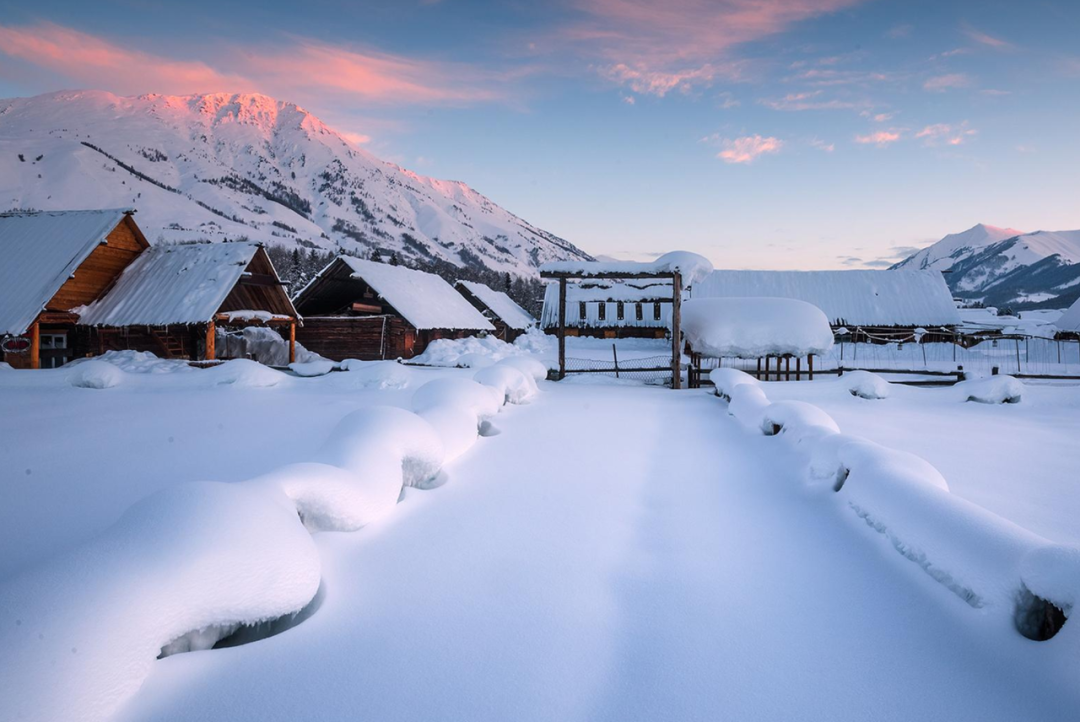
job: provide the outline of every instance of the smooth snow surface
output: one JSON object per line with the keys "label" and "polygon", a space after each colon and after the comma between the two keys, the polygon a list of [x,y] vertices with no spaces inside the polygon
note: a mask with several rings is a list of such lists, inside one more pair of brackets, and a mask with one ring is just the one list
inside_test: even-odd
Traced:
{"label": "smooth snow surface", "polygon": [[683,335],[694,351],[716,358],[761,358],[774,355],[802,357],[827,353],[833,347],[833,333],[825,314],[818,308],[808,303],[788,298],[752,298],[715,298],[693,299],[684,304],[682,326]]}

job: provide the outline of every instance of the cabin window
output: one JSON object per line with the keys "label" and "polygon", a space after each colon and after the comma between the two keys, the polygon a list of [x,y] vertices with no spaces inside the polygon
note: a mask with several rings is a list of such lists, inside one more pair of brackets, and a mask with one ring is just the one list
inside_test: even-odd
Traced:
{"label": "cabin window", "polygon": [[657,301],[654,305],[654,320],[661,320],[661,304]]}
{"label": "cabin window", "polygon": [[68,335],[64,333],[55,334],[51,333],[40,334],[40,348],[44,350],[47,349],[63,349],[67,348],[66,340]]}
{"label": "cabin window", "polygon": [[584,321],[587,317],[587,309],[586,302],[581,301],[583,302],[579,302],[579,318]]}
{"label": "cabin window", "polygon": [[598,318],[601,322],[606,320],[606,311],[607,303],[602,301],[598,305]]}
{"label": "cabin window", "polygon": [[643,321],[643,309],[641,303],[635,303],[635,317],[637,321]]}
{"label": "cabin window", "polygon": [[617,319],[621,321],[624,320],[625,315],[624,302],[620,301],[617,304]]}

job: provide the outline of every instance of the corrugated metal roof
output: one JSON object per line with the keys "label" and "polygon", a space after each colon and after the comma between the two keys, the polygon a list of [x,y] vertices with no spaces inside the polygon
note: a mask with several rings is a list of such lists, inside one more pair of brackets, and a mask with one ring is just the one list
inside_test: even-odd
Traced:
{"label": "corrugated metal roof", "polygon": [[80,325],[117,327],[130,326],[159,326],[204,323],[212,319],[260,247],[256,243],[204,243],[179,245],[159,245],[146,250],[125,269],[114,287],[102,298],[84,308],[80,314]]}
{"label": "corrugated metal roof", "polygon": [[0,255],[4,259],[0,265],[0,335],[24,333],[47,303],[71,276],[77,268],[120,222],[130,209],[57,211],[0,215]]}
{"label": "corrugated metal roof", "polygon": [[437,275],[394,265],[362,260],[348,256],[340,257],[353,271],[353,277],[363,280],[417,329],[431,329],[494,330],[492,324],[446,281]]}
{"label": "corrugated metal roof", "polygon": [[693,298],[770,297],[791,298],[808,302],[820,308],[834,325],[866,326],[951,326],[960,324],[960,316],[942,274],[937,271],[912,270],[790,271],[753,271],[717,270],[692,289]]}
{"label": "corrugated metal roof", "polygon": [[524,330],[535,324],[536,320],[531,315],[504,292],[495,290],[482,283],[469,281],[459,281],[458,284],[465,288],[486,306],[501,320],[513,329]]}

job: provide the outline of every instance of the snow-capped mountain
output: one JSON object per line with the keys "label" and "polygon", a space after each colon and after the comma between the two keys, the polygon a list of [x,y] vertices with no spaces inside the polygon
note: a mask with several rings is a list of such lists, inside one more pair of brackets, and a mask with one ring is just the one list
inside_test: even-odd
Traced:
{"label": "snow-capped mountain", "polygon": [[950,235],[896,264],[892,268],[934,269],[946,272],[946,280],[956,297],[982,301],[991,306],[1010,306],[1015,308],[1066,307],[1080,296],[1080,231],[1038,231],[1031,233],[980,224],[964,232]]}
{"label": "snow-capped mountain", "polygon": [[297,105],[256,94],[118,97],[101,91],[65,91],[28,98],[0,100],[0,209],[86,209],[130,206],[138,209],[137,220],[151,241],[249,239],[285,245],[374,252],[430,262],[439,260],[463,267],[483,267],[520,276],[535,276],[539,263],[590,257],[572,244],[518,218],[463,183],[427,178],[376,158]]}

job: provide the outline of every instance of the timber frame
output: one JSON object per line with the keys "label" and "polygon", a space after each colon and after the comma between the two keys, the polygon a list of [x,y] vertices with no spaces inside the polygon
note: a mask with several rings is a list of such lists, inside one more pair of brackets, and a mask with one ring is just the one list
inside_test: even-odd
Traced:
{"label": "timber frame", "polygon": [[566,324],[567,286],[568,281],[597,280],[619,280],[642,279],[670,280],[672,287],[672,326],[671,330],[672,350],[672,389],[677,390],[682,387],[682,364],[681,313],[682,277],[680,272],[612,272],[599,269],[595,271],[567,272],[555,271],[540,271],[541,278],[558,281],[559,286],[558,305],[558,325],[557,329],[559,364],[558,379],[563,380],[566,375],[566,341],[567,331]]}

